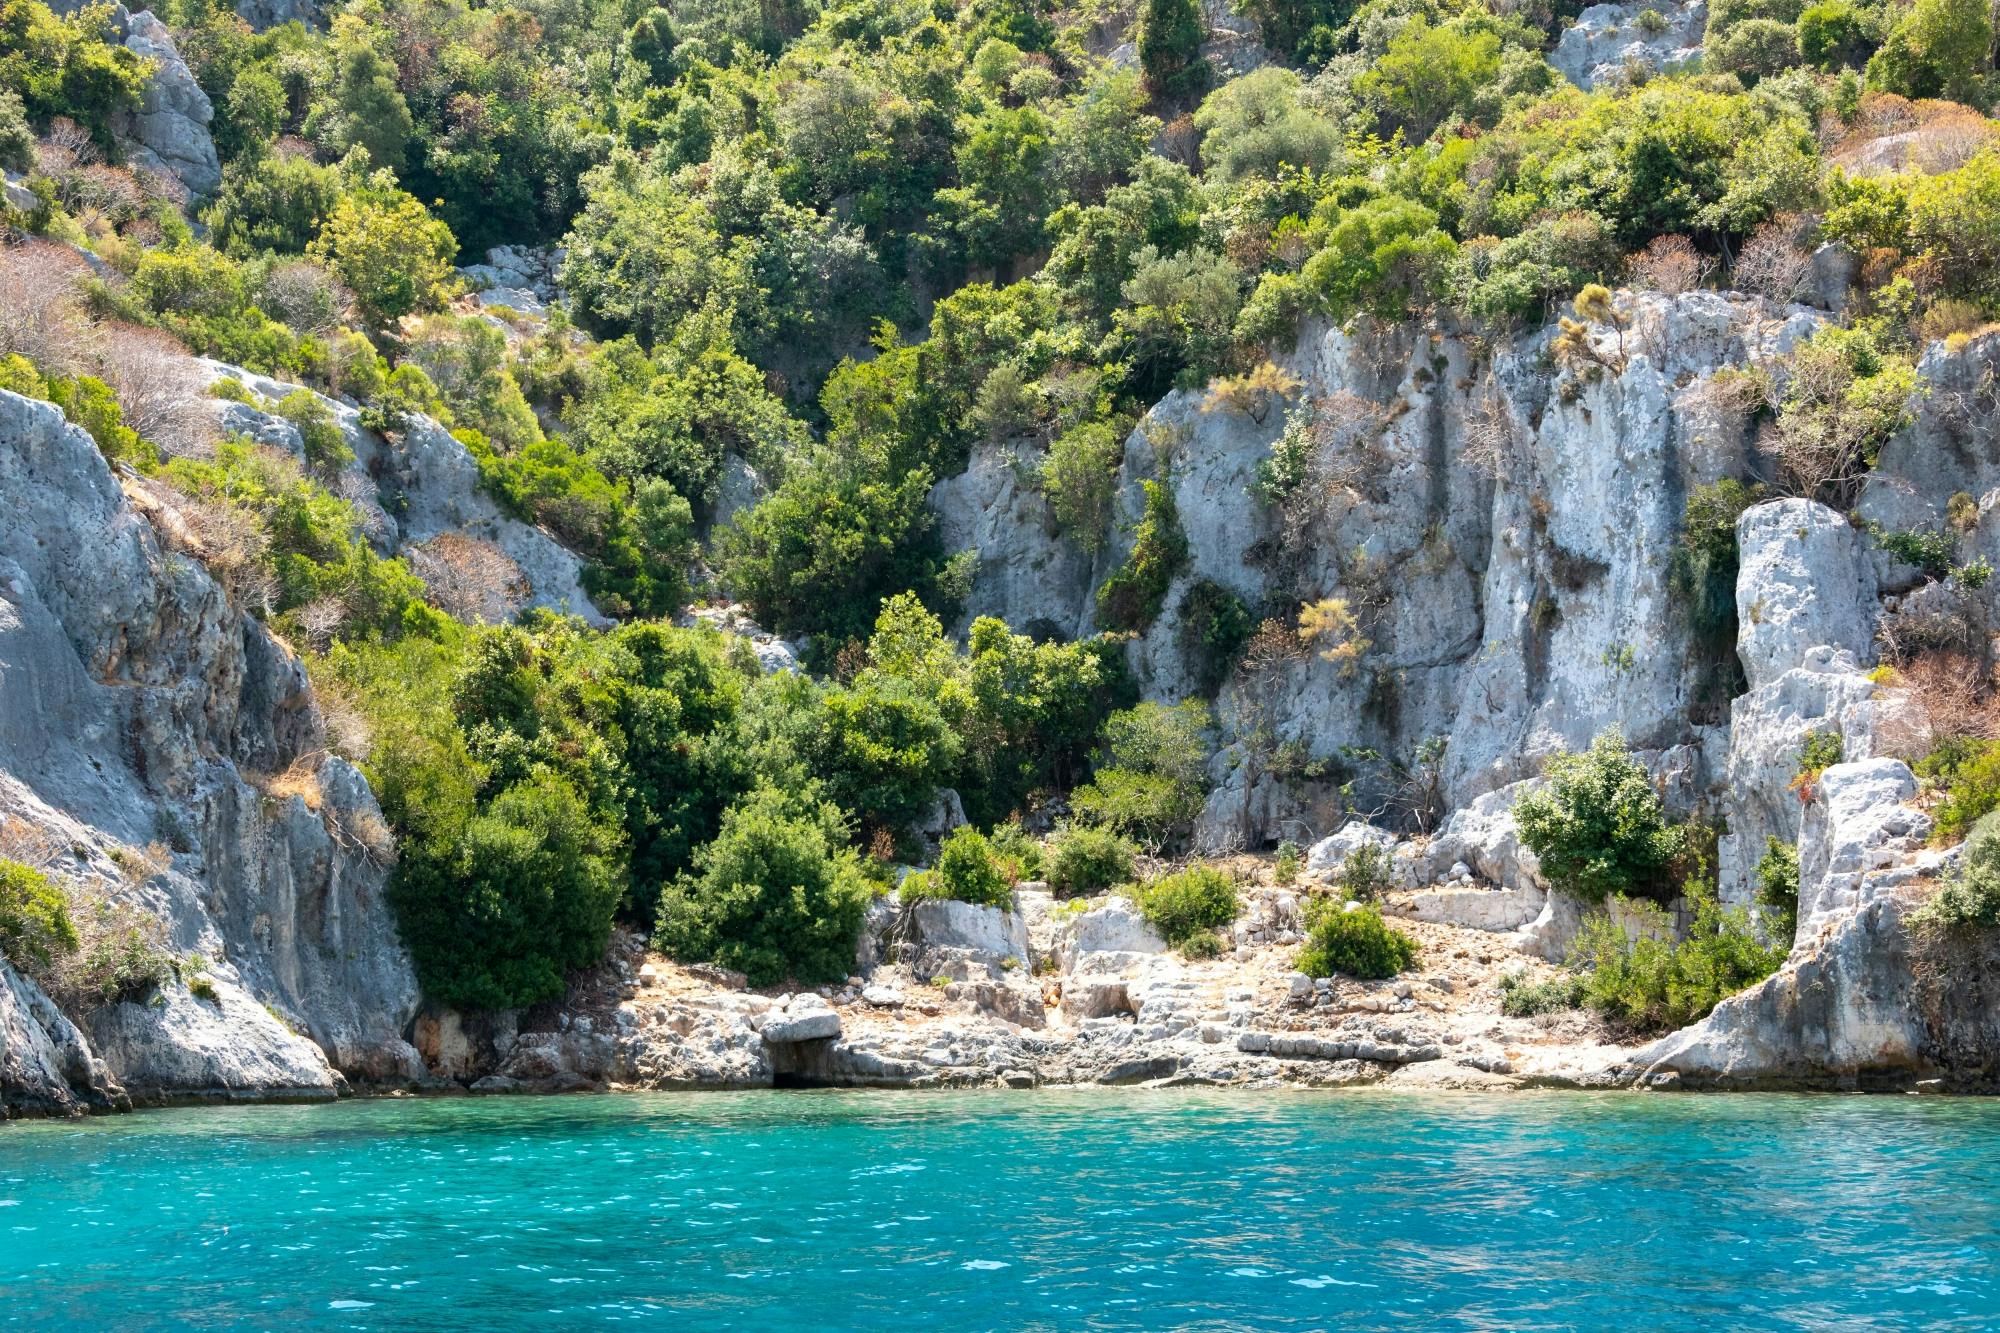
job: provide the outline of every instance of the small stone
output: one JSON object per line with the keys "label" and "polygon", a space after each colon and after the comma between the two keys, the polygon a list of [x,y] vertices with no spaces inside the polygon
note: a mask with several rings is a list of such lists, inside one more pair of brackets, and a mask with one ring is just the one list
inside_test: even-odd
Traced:
{"label": "small stone", "polygon": [[1299,999],[1311,994],[1315,988],[1314,979],[1301,972],[1294,972],[1290,975],[1288,984],[1290,998]]}

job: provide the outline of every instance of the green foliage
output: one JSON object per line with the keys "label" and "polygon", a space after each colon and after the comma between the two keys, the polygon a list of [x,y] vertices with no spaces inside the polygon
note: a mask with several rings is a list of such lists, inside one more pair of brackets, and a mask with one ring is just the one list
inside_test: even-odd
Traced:
{"label": "green foliage", "polygon": [[1148,91],[1157,99],[1174,102],[1200,91],[1207,81],[1209,71],[1199,52],[1205,29],[1197,0],[1145,0],[1138,25],[1137,48]]}
{"label": "green foliage", "polygon": [[1124,440],[1115,423],[1089,420],[1056,437],[1040,466],[1040,480],[1052,514],[1066,535],[1083,551],[1093,554],[1102,548],[1108,537],[1115,494],[1117,470],[1124,454]]}
{"label": "green foliage", "polygon": [[1364,840],[1343,861],[1337,884],[1345,900],[1367,903],[1377,899],[1390,883],[1389,854],[1378,844]]}
{"label": "green foliage", "polygon": [[1368,904],[1351,908],[1328,899],[1316,900],[1309,913],[1307,937],[1294,965],[1310,977],[1321,978],[1342,974],[1362,980],[1387,979],[1412,966],[1418,954],[1418,945],[1409,935],[1387,924],[1378,909]]}
{"label": "green foliage", "polygon": [[1473,238],[1456,251],[1451,273],[1459,305],[1470,314],[1492,318],[1543,321],[1582,287],[1615,272],[1623,258],[1609,222],[1596,213],[1579,211],[1539,220],[1519,234],[1502,240],[1489,237]]}
{"label": "green foliage", "polygon": [[1759,80],[1778,74],[1799,64],[1803,57],[1798,33],[1791,23],[1763,18],[1751,18],[1735,24],[1718,39],[1710,42],[1704,53],[1704,68],[1737,75],[1746,87],[1757,85]]}
{"label": "green foliage", "polygon": [[1867,64],[1868,87],[1913,98],[1946,98],[1983,108],[1988,98],[1988,58],[1994,35],[1989,7],[1977,0],[1918,0],[1889,33],[1882,47]]}
{"label": "green foliage", "polygon": [[1599,901],[1610,895],[1662,891],[1666,869],[1683,847],[1682,831],[1667,824],[1661,802],[1643,768],[1628,755],[1623,738],[1607,729],[1582,753],[1559,753],[1544,767],[1549,788],[1522,797],[1513,810],[1523,840],[1538,856],[1543,872],[1554,885],[1583,900]]}
{"label": "green foliage", "polygon": [[154,64],[123,46],[113,31],[109,5],[88,5],[59,17],[38,0],[0,0],[0,88],[16,94],[28,122],[43,128],[57,115],[69,118],[87,130],[100,148],[114,147],[110,121],[118,113],[137,110]]}
{"label": "green foliage", "polygon": [[1802,59],[1818,68],[1831,70],[1865,63],[1876,42],[1876,22],[1874,14],[1844,0],[1821,0],[1806,7],[1797,20],[1798,41]]}
{"label": "green foliage", "polygon": [[1916,764],[1916,771],[1930,786],[1943,789],[1943,799],[1933,812],[1933,840],[1946,846],[1964,839],[1981,819],[2000,807],[2000,742],[1988,741],[1950,742]]}
{"label": "green foliage", "polygon": [[1155,847],[1175,843],[1186,836],[1203,806],[1207,791],[1207,762],[1212,749],[1212,717],[1206,704],[1191,699],[1171,707],[1149,701],[1110,716],[1105,725],[1106,762],[1090,782],[1071,793],[1072,808],[1081,822],[1106,827]]}
{"label": "green foliage", "polygon": [[1867,530],[1881,548],[1903,563],[1914,566],[1930,577],[1940,579],[1950,573],[1956,558],[1958,539],[1956,534],[1944,528],[1893,531],[1872,523]]}
{"label": "green foliage", "polygon": [[855,942],[872,891],[861,871],[857,855],[846,846],[840,815],[834,807],[766,787],[754,791],[724,813],[718,837],[698,853],[694,870],[671,881],[662,894],[656,943],[663,951],[687,961],[711,961],[744,973],[752,986],[774,985],[789,977],[805,985],[841,980],[853,967]]}
{"label": "green foliage", "polygon": [[1137,904],[1143,916],[1170,943],[1192,952],[1188,947],[1203,939],[1212,940],[1216,931],[1233,923],[1240,909],[1240,900],[1234,881],[1224,873],[1208,865],[1193,864],[1175,873],[1154,879],[1137,890]]}
{"label": "green foliage", "polygon": [[404,844],[389,895],[427,995],[444,1004],[476,1009],[523,1007],[559,998],[564,992],[567,973],[597,963],[609,936],[613,912],[623,893],[621,849],[612,831],[594,821],[580,794],[565,779],[544,770],[509,785],[445,837]]}
{"label": "green foliage", "polygon": [[1044,868],[1044,856],[1040,844],[1024,830],[1018,821],[1009,821],[995,827],[989,839],[990,846],[1005,878],[1012,884],[1041,879]]}
{"label": "green foliage", "polygon": [[1835,729],[1809,731],[1802,743],[1798,760],[1797,777],[1807,781],[1815,780],[1823,770],[1842,762],[1844,755],[1844,741],[1841,731]]}
{"label": "green foliage", "polygon": [[1915,924],[1933,929],[1962,930],[2000,924],[2000,820],[1990,814],[1982,817],[1973,827],[1966,841],[1958,868],[1911,917]]}
{"label": "green foliage", "polygon": [[368,187],[342,194],[309,248],[312,255],[328,265],[354,293],[365,319],[383,325],[409,314],[439,308],[455,280],[452,268],[458,245],[449,228],[432,216],[416,198],[394,186],[391,179],[377,174]]}
{"label": "green foliage", "polygon": [[837,806],[871,826],[899,831],[922,817],[957,767],[962,743],[935,699],[904,679],[869,673],[847,687],[833,686],[820,693],[800,742],[800,754]]}
{"label": "green foliage", "polygon": [[1768,836],[1766,849],[1756,868],[1758,887],[1756,903],[1771,920],[1767,932],[1774,943],[1789,943],[1793,938],[1797,917],[1800,873],[1796,846]]}
{"label": "green foliage", "polygon": [[1133,545],[1124,564],[1102,583],[1096,595],[1097,620],[1106,629],[1144,631],[1158,617],[1173,580],[1189,559],[1189,547],[1179,519],[1172,487],[1150,479],[1142,483],[1145,509],[1134,532]]}
{"label": "green foliage", "polygon": [[1083,825],[1071,825],[1060,829],[1054,837],[1047,865],[1048,882],[1060,895],[1077,895],[1094,893],[1131,881],[1135,872],[1134,850],[1128,841],[1111,830]]}
{"label": "green foliage", "polygon": [[922,467],[899,473],[886,453],[866,446],[846,451],[816,450],[798,462],[775,491],[716,535],[716,548],[727,583],[764,623],[778,632],[820,634],[838,642],[865,635],[883,598],[906,589],[933,592],[942,567],[933,520],[924,503],[931,479]]}
{"label": "green foliage", "polygon": [[113,391],[104,382],[87,375],[71,377],[55,377],[45,380],[43,397],[61,407],[67,420],[89,432],[107,459],[115,463],[129,463],[145,473],[158,467],[160,452],[124,422],[121,408]]}
{"label": "green foliage", "polygon": [[1764,497],[1763,487],[1726,479],[1694,488],[1685,504],[1682,530],[1675,549],[1670,575],[1672,589],[1684,600],[1695,631],[1712,644],[1734,644],[1737,628],[1735,592],[1740,556],[1736,532],[1741,513]]}
{"label": "green foliage", "polygon": [[1363,313],[1388,321],[1400,320],[1425,305],[1440,288],[1456,248],[1453,240],[1439,228],[1436,214],[1423,205],[1402,197],[1372,198],[1341,214],[1327,232],[1324,247],[1306,263],[1302,277],[1336,320]]}
{"label": "green foliage", "polygon": [[252,525],[262,541],[209,551],[211,568],[220,572],[226,587],[238,582],[232,572],[255,562],[271,576],[268,600],[253,609],[281,617],[323,599],[338,607],[342,634],[433,633],[438,617],[424,605],[422,585],[401,560],[378,557],[362,534],[361,519],[354,509],[305,475],[289,456],[236,441],[217,446],[211,459],[177,458],[165,469],[168,481],[192,497],[234,510]]}
{"label": "green foliage", "polygon": [[81,941],[70,917],[67,900],[59,884],[30,866],[12,860],[0,859],[0,955],[17,969],[32,975],[39,974],[60,956],[77,950]]}
{"label": "green foliage", "polygon": [[1503,976],[1499,983],[1500,1009],[1507,1017],[1530,1017],[1579,1009],[1585,1004],[1585,987],[1582,978],[1566,974],[1555,976],[1540,982],[1530,982],[1523,973],[1515,972]]}
{"label": "green foliage", "polygon": [[339,170],[323,166],[304,155],[270,153],[239,159],[225,168],[222,187],[208,215],[213,245],[231,255],[242,259],[266,251],[284,254],[304,254],[336,209],[345,183]]}
{"label": "green foliage", "polygon": [[337,471],[352,460],[353,455],[332,411],[319,396],[305,390],[297,390],[276,403],[276,412],[295,426],[299,431],[306,459],[310,466],[330,474]]}
{"label": "green foliage", "polygon": [[1004,874],[1000,858],[992,843],[969,824],[955,829],[943,839],[935,866],[927,872],[918,872],[906,877],[899,889],[905,903],[926,899],[948,899],[1004,909],[1012,904],[1012,885]]}
{"label": "green foliage", "polygon": [[24,103],[19,93],[9,88],[0,87],[0,168],[25,172],[34,165],[34,136],[27,119]]}
{"label": "green foliage", "polygon": [[1464,112],[1500,75],[1501,42],[1493,31],[1468,31],[1456,25],[1435,26],[1418,13],[1389,42],[1386,50],[1355,82],[1356,93],[1379,104],[1391,125],[1405,133],[1410,142],[1421,142],[1450,117]]}
{"label": "green foliage", "polygon": [[1650,933],[1635,939],[1606,915],[1590,916],[1572,946],[1571,965],[1580,969],[1584,1005],[1638,1032],[1661,1032],[1681,1028],[1706,1016],[1720,1002],[1770,975],[1781,965],[1790,948],[1790,940],[1761,943],[1742,908],[1724,910],[1715,899],[1712,886],[1696,882],[1689,893],[1697,909],[1687,938],[1675,942],[1666,916],[1655,905],[1634,903],[1627,906],[1650,919]]}
{"label": "green foliage", "polygon": [[1206,99],[1194,118],[1195,127],[1203,134],[1201,154],[1210,176],[1231,182],[1250,177],[1277,178],[1284,168],[1322,171],[1337,162],[1342,145],[1337,127],[1301,106],[1299,76],[1279,66],[1267,66],[1224,84]]}
{"label": "green foliage", "polygon": [[1198,686],[1205,695],[1217,693],[1255,629],[1255,619],[1248,606],[1234,592],[1206,578],[1190,587],[1179,608],[1180,636],[1184,656],[1193,667]]}

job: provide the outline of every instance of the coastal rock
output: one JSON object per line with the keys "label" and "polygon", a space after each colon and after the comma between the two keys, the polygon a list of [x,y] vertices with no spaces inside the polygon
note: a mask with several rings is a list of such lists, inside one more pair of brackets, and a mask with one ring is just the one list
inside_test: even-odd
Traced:
{"label": "coastal rock", "polygon": [[384,900],[388,846],[380,812],[357,770],[325,754],[322,728],[303,668],[258,622],[234,608],[197,562],[169,553],[127,499],[91,438],[50,405],[0,391],[0,635],[0,823],[8,832],[5,853],[155,917],[173,954],[206,959],[213,1002],[170,982],[153,1003],[117,1002],[70,1016],[111,1079],[140,1101],[210,1096],[334,1096],[341,1073],[363,1081],[399,1080],[422,1071],[402,1032],[417,1008],[416,983]]}
{"label": "coastal rock", "polygon": [[822,998],[810,993],[803,993],[793,997],[784,1010],[764,1019],[761,1034],[765,1042],[772,1044],[804,1042],[838,1037],[842,1030],[840,1015]]}
{"label": "coastal rock", "polygon": [[0,1119],[21,1115],[68,1115],[129,1106],[129,1100],[92,1052],[84,1036],[35,984],[20,975],[5,959],[0,959]]}

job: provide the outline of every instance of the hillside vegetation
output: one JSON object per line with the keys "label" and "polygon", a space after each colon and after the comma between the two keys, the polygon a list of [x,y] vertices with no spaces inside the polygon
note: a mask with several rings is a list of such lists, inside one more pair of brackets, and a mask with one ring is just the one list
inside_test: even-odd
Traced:
{"label": "hillside vegetation", "polygon": [[[1241,0],[1235,12],[1190,1],[605,0],[353,0],[260,32],[224,5],[165,0],[158,12],[211,105],[222,183],[209,199],[134,161],[120,132],[159,66],[126,47],[107,6],[57,15],[37,0],[0,0],[0,162],[14,174],[0,228],[0,387],[59,402],[117,464],[182,498],[209,524],[202,550],[224,583],[306,657],[338,745],[364,765],[400,847],[391,892],[429,995],[468,1008],[550,1001],[626,919],[684,958],[723,961],[760,983],[844,978],[864,906],[923,845],[947,787],[981,831],[923,891],[990,899],[1041,854],[1015,824],[1062,813],[1052,878],[1095,887],[1135,877],[1133,853],[1182,851],[1209,786],[1217,735],[1208,701],[1140,703],[1122,645],[1152,622],[1188,551],[1171,491],[1151,486],[1126,559],[1097,591],[1098,636],[1068,643],[984,617],[954,638],[971,581],[969,554],[946,549],[925,498],[984,442],[1005,442],[1079,550],[1109,545],[1116,473],[1146,409],[1176,387],[1262,419],[1297,388],[1270,362],[1316,320],[1476,326],[1495,336],[1556,323],[1551,356],[1611,368],[1594,333],[1619,326],[1607,287],[1734,287],[1784,303],[1807,291],[1815,248],[1841,241],[1859,266],[1855,303],[1795,351],[1784,383],[1743,375],[1741,408],[1768,419],[1773,487],[1843,506],[1905,416],[1923,343],[1975,331],[2000,309],[2000,171],[1990,10],[1975,0],[1715,0],[1696,60],[1576,86],[1549,63],[1577,7],[1547,0]],[[585,558],[584,585],[610,627],[545,612],[485,625],[404,554],[375,548],[344,435],[310,393],[276,404],[304,439],[305,461],[194,429],[180,348],[356,405],[366,428],[395,440],[429,416],[470,449],[487,493]],[[1210,697],[1242,654],[1365,651],[1347,606],[1315,594],[1254,606],[1211,586],[1199,629]],[[1725,640],[1733,627],[1734,521],[1753,493],[1737,483],[1691,501],[1685,589]],[[499,246],[560,246],[559,301],[531,317],[480,308],[457,269]],[[734,601],[801,648],[810,672],[766,675],[743,643],[671,622],[692,601]],[[1258,483],[1278,509],[1301,485],[1310,406],[1297,405]],[[1938,771],[1988,776],[1956,799],[1965,827],[1993,806],[1988,742],[1959,738]],[[1950,534],[1889,534],[1975,587]],[[1648,892],[1671,848],[1591,885]],[[1369,967],[1395,970],[1398,946],[1368,940]]]}

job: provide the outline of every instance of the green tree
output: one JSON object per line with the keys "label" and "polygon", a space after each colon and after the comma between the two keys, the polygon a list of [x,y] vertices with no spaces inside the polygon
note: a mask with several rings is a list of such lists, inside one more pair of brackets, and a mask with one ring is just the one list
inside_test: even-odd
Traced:
{"label": "green tree", "polygon": [[1499,73],[1501,45],[1497,34],[1484,31],[1466,32],[1455,26],[1432,26],[1422,15],[1414,16],[1389,43],[1387,50],[1355,82],[1355,91],[1379,104],[1390,122],[1404,131],[1410,143],[1422,142],[1450,116],[1463,112],[1480,92],[1494,82]]}
{"label": "green tree", "polygon": [[233,256],[245,259],[266,251],[282,254],[302,254],[308,249],[338,205],[345,182],[337,169],[317,164],[305,155],[270,153],[240,158],[226,167],[221,189],[208,217],[212,244]]}
{"label": "green tree", "polygon": [[1205,33],[1197,0],[1143,0],[1138,26],[1137,50],[1147,89],[1156,100],[1175,103],[1201,91],[1208,79],[1208,70],[1199,50]]}
{"label": "green tree", "polygon": [[1437,215],[1421,204],[1395,195],[1371,199],[1341,213],[1329,231],[1323,248],[1308,261],[1302,275],[1336,319],[1364,312],[1385,320],[1398,320],[1426,304],[1441,284],[1455,249],[1453,241],[1438,226]]}
{"label": "green tree", "polygon": [[834,807],[763,786],[725,812],[718,837],[696,855],[696,870],[671,882],[662,894],[656,943],[664,952],[687,961],[712,961],[744,973],[752,986],[774,985],[789,977],[807,985],[842,980],[854,967],[856,939],[871,893],[854,851],[847,846],[840,815]]}
{"label": "green tree", "polygon": [[355,294],[363,315],[373,323],[386,324],[409,314],[440,308],[454,280],[452,265],[458,246],[448,227],[431,215],[417,199],[394,186],[392,177],[379,173],[363,188],[343,194],[309,249],[312,256],[329,265]]}
{"label": "green tree", "polygon": [[340,154],[359,147],[375,168],[401,169],[414,126],[408,104],[397,86],[397,67],[376,48],[376,36],[357,15],[343,14],[336,19],[333,30],[334,80],[329,92],[330,104],[322,118],[329,144]]}
{"label": "green tree", "polygon": [[1613,729],[1596,736],[1587,752],[1555,754],[1544,766],[1548,787],[1520,798],[1513,811],[1523,842],[1539,857],[1542,873],[1557,887],[1581,899],[1597,901],[1614,894],[1657,894],[1666,890],[1665,873],[1684,845],[1682,831],[1666,823],[1662,803],[1643,767],[1629,756],[1623,738]]}
{"label": "green tree", "polygon": [[1867,66],[1868,86],[1912,98],[1947,98],[1983,108],[1987,104],[1989,75],[1988,58],[1993,42],[1992,16],[1985,0],[1919,0],[1894,28]]}

